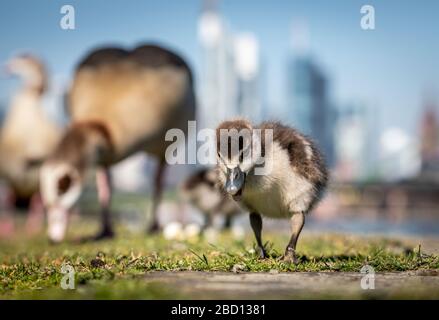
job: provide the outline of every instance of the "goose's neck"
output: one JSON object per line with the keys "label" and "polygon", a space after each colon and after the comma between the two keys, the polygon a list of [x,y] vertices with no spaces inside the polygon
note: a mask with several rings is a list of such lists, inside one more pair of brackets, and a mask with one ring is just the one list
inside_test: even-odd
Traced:
{"label": "goose's neck", "polygon": [[48,84],[47,75],[42,72],[32,76],[23,77],[23,83],[21,91],[22,93],[23,94],[39,96],[43,95],[47,90]]}
{"label": "goose's neck", "polygon": [[105,125],[99,122],[90,122],[76,123],[69,128],[60,143],[55,153],[57,158],[70,163],[79,169],[84,170],[89,167],[98,166],[108,166],[111,162],[114,153],[113,148],[112,139],[108,129]]}

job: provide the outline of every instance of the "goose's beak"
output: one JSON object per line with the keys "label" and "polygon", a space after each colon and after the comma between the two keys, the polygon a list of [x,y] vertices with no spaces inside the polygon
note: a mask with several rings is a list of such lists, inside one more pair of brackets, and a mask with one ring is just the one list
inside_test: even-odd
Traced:
{"label": "goose's beak", "polygon": [[68,211],[64,208],[58,207],[48,209],[48,236],[51,242],[56,243],[63,241],[66,233],[68,222]]}

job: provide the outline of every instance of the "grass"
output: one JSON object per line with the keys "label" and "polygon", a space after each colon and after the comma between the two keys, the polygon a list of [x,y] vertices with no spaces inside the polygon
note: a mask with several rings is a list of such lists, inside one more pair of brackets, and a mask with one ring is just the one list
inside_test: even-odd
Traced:
{"label": "grass", "polygon": [[[92,243],[76,244],[69,242],[58,245],[50,245],[43,235],[30,239],[20,238],[7,242],[0,242],[0,299],[39,298],[71,298],[126,299],[137,298],[148,299],[180,297],[178,291],[141,280],[145,273],[155,271],[187,271],[260,272],[295,272],[318,271],[333,272],[337,271],[358,272],[366,263],[374,267],[377,272],[388,271],[439,270],[439,257],[435,255],[427,255],[414,245],[386,239],[361,239],[353,236],[333,235],[324,235],[316,236],[307,234],[300,240],[298,250],[301,257],[301,263],[297,265],[286,264],[278,260],[288,239],[288,234],[265,234],[265,239],[271,240],[265,244],[272,258],[265,260],[259,260],[254,251],[254,241],[250,233],[243,239],[237,240],[229,233],[221,233],[214,245],[203,238],[180,242],[170,242],[159,236],[149,237],[118,230],[116,239]],[[76,290],[61,290],[60,285],[62,277],[61,266],[65,263],[73,266],[76,272]],[[75,228],[83,234],[90,229],[88,225]]]}

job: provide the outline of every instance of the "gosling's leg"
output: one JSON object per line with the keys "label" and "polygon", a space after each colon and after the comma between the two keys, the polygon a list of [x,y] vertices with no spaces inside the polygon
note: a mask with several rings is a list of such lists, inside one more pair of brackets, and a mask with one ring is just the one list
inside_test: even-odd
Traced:
{"label": "gosling's leg", "polygon": [[267,258],[267,254],[264,248],[261,237],[262,227],[262,218],[260,214],[256,213],[250,213],[250,223],[256,238],[258,248],[261,260],[262,259]]}
{"label": "gosling's leg", "polygon": [[204,212],[204,221],[202,229],[204,231],[210,227],[211,227],[213,223],[212,220],[212,213],[210,212]]}
{"label": "gosling's leg", "polygon": [[232,225],[232,221],[233,219],[232,215],[226,215],[225,218],[223,228],[223,230],[230,230]]}
{"label": "gosling's leg", "polygon": [[296,253],[296,246],[298,239],[299,236],[301,232],[305,222],[305,214],[302,212],[298,213],[294,213],[291,218],[291,223],[292,235],[288,244],[286,248],[285,253],[283,257],[283,261],[296,264],[298,263],[298,259]]}

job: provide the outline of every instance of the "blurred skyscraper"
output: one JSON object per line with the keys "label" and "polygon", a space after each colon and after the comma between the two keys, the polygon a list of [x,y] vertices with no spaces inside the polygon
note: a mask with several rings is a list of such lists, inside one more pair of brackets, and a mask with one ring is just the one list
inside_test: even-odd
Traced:
{"label": "blurred skyscraper", "polygon": [[323,150],[327,164],[331,166],[334,165],[334,126],[335,114],[333,109],[329,100],[328,83],[327,77],[310,56],[295,56],[290,62],[288,74],[289,98],[289,108],[292,122],[299,130],[313,138]]}
{"label": "blurred skyscraper", "polygon": [[214,127],[224,119],[241,115],[256,121],[260,121],[262,110],[262,96],[260,88],[260,63],[259,44],[255,35],[251,33],[234,34],[229,28],[217,9],[217,1],[209,0],[203,2],[203,9],[199,20],[198,29],[199,38],[203,53],[201,76],[199,87],[200,92],[199,99],[198,119],[203,127]]}
{"label": "blurred skyscraper", "polygon": [[427,102],[422,116],[420,129],[421,131],[421,177],[424,179],[432,179],[439,180],[439,124],[437,118],[437,108],[433,102]]}
{"label": "blurred skyscraper", "polygon": [[235,101],[236,79],[234,71],[233,50],[233,39],[227,29],[224,21],[217,11],[216,6],[216,1],[204,1],[204,7],[199,22],[198,28],[199,38],[203,52],[203,57],[201,74],[199,107],[197,116],[202,125],[208,127],[215,127],[220,120],[228,116],[237,114],[236,103]]}
{"label": "blurred skyscraper", "polygon": [[335,151],[335,160],[336,162],[334,176],[337,180],[350,182],[355,181],[359,181],[374,178],[377,173],[377,142],[376,117],[372,114],[371,109],[362,104],[351,104],[346,107],[338,108],[334,131]]}
{"label": "blurred skyscraper", "polygon": [[288,70],[288,117],[294,126],[304,133],[310,136],[316,141],[323,151],[328,165],[333,166],[335,161],[334,152],[334,131],[335,113],[330,101],[329,86],[329,81],[320,66],[316,63],[308,52],[309,42],[308,28],[305,23],[299,21],[299,23],[295,23],[292,28],[292,41],[293,55],[289,63]]}
{"label": "blurred skyscraper", "polygon": [[399,127],[389,127],[382,132],[379,140],[380,146],[379,158],[380,170],[380,179],[387,181],[397,181],[411,179],[417,176],[419,173],[421,165],[421,159],[419,151],[419,144],[417,139]]}
{"label": "blurred skyscraper", "polygon": [[238,85],[237,96],[238,112],[242,115],[244,115],[254,122],[259,122],[262,117],[262,94],[259,46],[259,42],[253,33],[243,33],[237,35],[234,42],[235,52],[235,70],[236,70]]}

